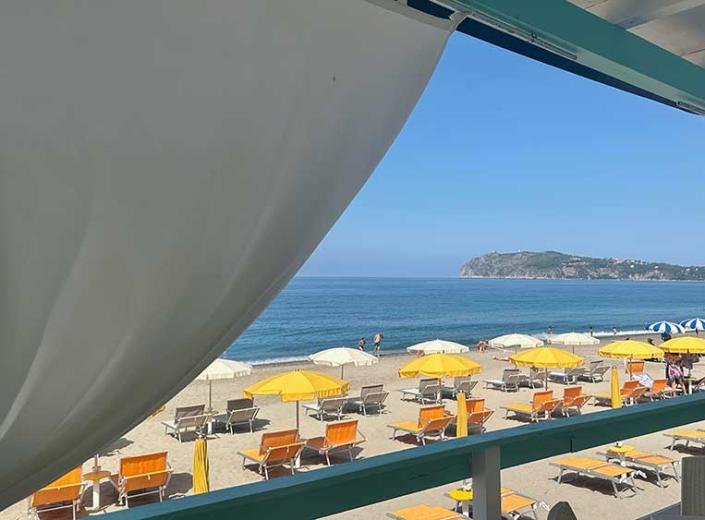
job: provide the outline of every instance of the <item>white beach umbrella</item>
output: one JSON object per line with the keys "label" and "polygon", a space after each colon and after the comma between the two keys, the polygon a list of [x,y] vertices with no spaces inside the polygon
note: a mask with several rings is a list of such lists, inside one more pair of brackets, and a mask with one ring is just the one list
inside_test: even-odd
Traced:
{"label": "white beach umbrella", "polygon": [[425,355],[437,353],[456,354],[468,352],[470,350],[467,346],[457,343],[438,339],[428,341],[407,347],[407,351],[411,353],[421,353]]}
{"label": "white beach umbrella", "polygon": [[502,348],[516,347],[523,348],[531,348],[541,346],[545,343],[541,340],[532,336],[514,333],[501,336],[491,339],[488,343],[491,347]]}
{"label": "white beach umbrella", "polygon": [[599,339],[584,333],[570,332],[553,336],[552,341],[553,344],[560,344],[573,347],[577,346],[596,345],[600,343]]}
{"label": "white beach umbrella", "polygon": [[203,370],[196,378],[196,380],[205,380],[209,382],[209,387],[208,410],[212,409],[212,381],[222,379],[231,379],[248,375],[252,372],[252,365],[241,362],[219,358],[214,361]]}
{"label": "white beach umbrella", "polygon": [[681,334],[685,332],[684,327],[677,323],[663,320],[665,321],[659,321],[646,325],[645,330],[647,330],[659,333],[666,333],[670,334],[674,333]]}
{"label": "white beach umbrella", "polygon": [[341,379],[343,378],[345,365],[362,366],[367,366],[375,364],[379,361],[377,357],[360,350],[347,347],[333,347],[308,356],[308,359],[316,365],[341,366]]}
{"label": "white beach umbrella", "polygon": [[682,321],[681,320],[680,325],[683,326],[686,330],[693,331],[701,331],[705,330],[705,319],[699,318],[694,318]]}

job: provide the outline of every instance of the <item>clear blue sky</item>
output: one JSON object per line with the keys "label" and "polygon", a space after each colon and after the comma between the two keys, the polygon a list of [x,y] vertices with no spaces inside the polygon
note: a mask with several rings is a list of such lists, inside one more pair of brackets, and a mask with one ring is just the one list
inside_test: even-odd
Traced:
{"label": "clear blue sky", "polygon": [[705,194],[702,187],[705,170],[705,120],[561,71],[460,34],[454,34],[427,89],[398,138],[368,182],[299,273],[303,275],[346,276],[454,276],[463,261],[484,252],[550,249],[585,255],[626,257],[705,265]]}

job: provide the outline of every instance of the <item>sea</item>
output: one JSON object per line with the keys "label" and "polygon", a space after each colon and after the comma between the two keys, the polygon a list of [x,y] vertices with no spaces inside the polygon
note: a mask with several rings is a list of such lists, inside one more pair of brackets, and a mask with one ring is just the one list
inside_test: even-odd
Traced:
{"label": "sea", "polygon": [[679,321],[695,317],[705,317],[705,282],[669,281],[563,280],[484,279],[466,278],[408,278],[295,277],[262,314],[226,351],[222,357],[258,364],[303,360],[308,355],[323,349],[338,346],[355,346],[361,336],[367,339],[369,352],[372,347],[372,337],[378,330],[383,333],[382,353],[400,352],[410,345],[437,338],[473,345],[480,339],[489,339],[506,333],[519,332],[543,337],[549,325],[555,334],[573,331],[588,331],[591,326],[596,336],[610,336],[616,331],[634,336],[643,332],[645,324],[660,320]]}

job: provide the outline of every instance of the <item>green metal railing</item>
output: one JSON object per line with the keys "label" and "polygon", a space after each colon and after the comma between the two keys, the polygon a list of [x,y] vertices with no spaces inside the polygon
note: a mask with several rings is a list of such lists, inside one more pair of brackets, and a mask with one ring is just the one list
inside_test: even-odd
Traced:
{"label": "green metal railing", "polygon": [[472,459],[494,448],[499,448],[502,469],[562,454],[586,449],[705,419],[705,393],[652,403],[495,431],[374,457],[306,473],[221,490],[206,494],[140,507],[110,514],[110,520],[161,519],[166,518],[184,520],[227,518],[250,519],[265,518],[311,519],[345,511],[468,478],[473,474]]}

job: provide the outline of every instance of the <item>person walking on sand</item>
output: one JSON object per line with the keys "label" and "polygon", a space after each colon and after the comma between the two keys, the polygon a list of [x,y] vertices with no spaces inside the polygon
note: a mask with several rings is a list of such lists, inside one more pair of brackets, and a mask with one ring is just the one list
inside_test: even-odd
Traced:
{"label": "person walking on sand", "polygon": [[547,344],[551,344],[552,342],[552,337],[553,331],[552,326],[548,326],[546,333],[547,339]]}
{"label": "person walking on sand", "polygon": [[380,353],[381,343],[384,337],[383,333],[378,331],[375,335],[374,334],[373,341],[374,345],[373,354],[379,357]]}
{"label": "person walking on sand", "polygon": [[590,337],[594,337],[594,331],[593,326],[590,326],[589,329],[589,333]]}
{"label": "person walking on sand", "polygon": [[363,337],[361,337],[358,342],[358,349],[361,351],[365,351],[366,339]]}

